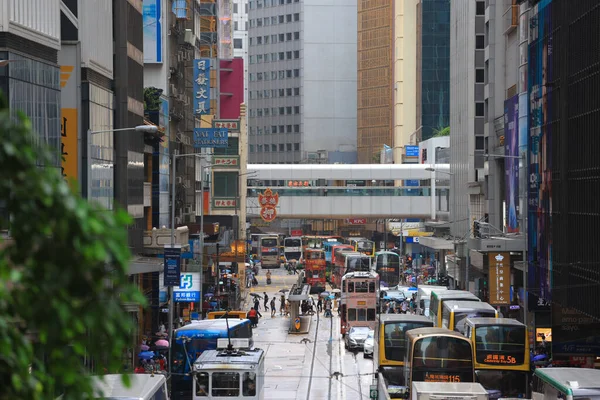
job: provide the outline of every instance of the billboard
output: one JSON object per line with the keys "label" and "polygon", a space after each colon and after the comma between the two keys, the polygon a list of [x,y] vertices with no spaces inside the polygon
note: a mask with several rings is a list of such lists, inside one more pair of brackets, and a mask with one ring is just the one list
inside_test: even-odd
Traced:
{"label": "billboard", "polygon": [[519,98],[517,94],[504,102],[504,129],[505,143],[505,191],[506,213],[506,228],[509,233],[514,233],[519,231],[518,217],[517,212],[519,188],[518,189],[519,179],[519,169],[518,124]]}
{"label": "billboard", "polygon": [[143,26],[143,49],[144,63],[162,63],[163,61],[162,23],[162,18],[161,0],[143,0],[142,16]]}
{"label": "billboard", "polygon": [[[219,60],[220,66],[219,76],[220,78],[220,102],[219,104],[220,118],[227,120],[239,120],[240,116],[240,106],[244,101],[244,64],[242,58],[236,58],[231,60]],[[239,130],[239,121],[238,123],[238,132]]]}
{"label": "billboard", "polygon": [[68,44],[64,43],[61,47],[58,56],[58,63],[60,64],[61,92],[61,150],[62,156],[61,167],[63,178],[70,180],[79,180],[79,124],[78,111],[80,103],[80,89],[81,83],[80,68],[78,68],[80,58],[80,48],[79,44]]}
{"label": "billboard", "polygon": [[493,305],[511,305],[510,292],[511,283],[510,258],[510,253],[506,252],[497,253],[495,252],[488,253],[489,267],[489,303]]}
{"label": "billboard", "polygon": [[552,67],[553,55],[551,16],[551,0],[542,0],[531,10],[529,56],[528,85],[529,107],[528,168],[528,267],[529,281],[528,290],[532,291],[545,303],[551,300],[552,252],[552,238],[551,233],[552,219],[551,215],[552,205],[552,181],[551,135],[553,118],[550,114],[549,104],[553,95],[547,83],[554,80]]}
{"label": "billboard", "polygon": [[193,69],[193,78],[194,114],[197,115],[210,114],[210,59],[206,58],[202,59],[195,59]]}

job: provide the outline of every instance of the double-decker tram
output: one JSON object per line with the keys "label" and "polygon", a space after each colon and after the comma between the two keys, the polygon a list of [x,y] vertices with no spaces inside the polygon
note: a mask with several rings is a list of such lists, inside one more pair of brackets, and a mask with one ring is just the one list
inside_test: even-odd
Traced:
{"label": "double-decker tram", "polygon": [[410,330],[425,327],[433,327],[433,322],[428,318],[422,315],[404,314],[380,314],[374,344],[374,354],[377,359],[373,361],[379,366],[379,370],[390,384],[395,385],[404,385],[404,365],[407,340],[406,337],[406,332]]}
{"label": "double-decker tram", "polygon": [[372,268],[372,258],[361,253],[343,250],[339,251],[336,250],[336,263],[332,275],[332,285],[338,288],[341,288],[341,281],[343,276],[348,273],[358,271],[369,272]]}
{"label": "double-decker tram", "polygon": [[442,328],[418,328],[406,332],[407,349],[405,363],[406,391],[408,395],[413,381],[424,382],[475,382],[473,345],[470,340],[459,333]]}
{"label": "double-decker tram", "polygon": [[381,284],[387,287],[397,286],[400,281],[400,267],[401,263],[399,254],[389,251],[382,251],[375,253],[375,270],[380,276]]}
{"label": "double-decker tram", "polygon": [[528,381],[530,372],[530,356],[527,330],[525,325],[513,319],[503,318],[467,318],[464,325],[464,334],[472,343],[474,347],[474,364],[476,379],[488,392],[491,398],[527,398],[529,385]]}
{"label": "double-decker tram", "polygon": [[464,333],[464,325],[467,318],[475,318],[479,317],[486,318],[497,318],[499,315],[498,311],[492,306],[485,302],[462,301],[458,300],[450,300],[443,303],[442,322],[442,327],[448,329],[453,330],[460,333]]}
{"label": "double-decker tram", "polygon": [[379,286],[379,277],[375,272],[369,271],[356,271],[345,274],[342,279],[341,286],[340,314],[341,318],[341,333],[343,337],[352,327],[368,327],[374,330],[377,325],[377,314]]}
{"label": "double-decker tram", "polygon": [[325,254],[324,250],[316,249],[307,249],[305,252],[305,279],[307,284],[311,285],[310,293],[320,293],[325,291],[326,283],[326,267]]}

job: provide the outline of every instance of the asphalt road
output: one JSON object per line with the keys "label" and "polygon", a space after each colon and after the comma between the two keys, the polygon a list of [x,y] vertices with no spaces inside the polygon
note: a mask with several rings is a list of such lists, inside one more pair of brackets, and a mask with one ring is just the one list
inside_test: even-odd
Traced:
{"label": "asphalt road", "polygon": [[[263,316],[259,321],[258,327],[254,329],[254,342],[256,347],[262,348],[266,351],[265,372],[265,399],[284,400],[288,399],[307,400],[333,399],[338,400],[369,399],[369,387],[373,378],[373,363],[371,359],[364,359],[362,352],[349,352],[344,349],[344,343],[340,334],[340,321],[335,312],[333,318],[325,318],[322,314],[313,316],[308,334],[289,334],[290,318],[279,315],[279,289],[289,289],[297,281],[298,275],[289,275],[285,269],[272,269],[272,285],[266,285],[265,271],[261,270],[257,277],[259,285],[247,290],[251,293],[257,293],[262,296],[265,291],[270,298],[276,294],[277,314],[273,317],[263,309],[263,301],[261,300],[260,312]],[[253,296],[247,295],[246,310],[251,307],[250,300]]]}

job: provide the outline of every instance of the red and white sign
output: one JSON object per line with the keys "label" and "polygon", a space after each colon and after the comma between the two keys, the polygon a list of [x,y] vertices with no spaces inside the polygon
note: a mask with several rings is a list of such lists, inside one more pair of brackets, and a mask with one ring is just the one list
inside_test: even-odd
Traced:
{"label": "red and white sign", "polygon": [[364,225],[367,223],[367,219],[365,218],[348,218],[350,219],[346,219],[346,222],[351,225]]}
{"label": "red and white sign", "polygon": [[302,230],[291,230],[291,236],[302,236],[303,232]]}

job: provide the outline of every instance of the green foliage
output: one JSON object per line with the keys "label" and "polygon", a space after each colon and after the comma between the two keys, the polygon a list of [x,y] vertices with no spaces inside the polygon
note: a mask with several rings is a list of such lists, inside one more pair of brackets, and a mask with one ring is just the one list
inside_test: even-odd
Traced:
{"label": "green foliage", "polygon": [[144,105],[145,111],[159,111],[162,101],[160,97],[163,91],[164,90],[153,87],[148,87],[144,89]]}
{"label": "green foliage", "polygon": [[132,324],[122,304],[126,302],[144,303],[143,296],[129,283],[126,271],[130,259],[125,226],[132,221],[124,211],[108,212],[94,207],[73,193],[56,168],[39,168],[38,163],[49,166],[50,152],[34,145],[30,122],[22,115],[12,121],[7,109],[0,109],[0,203],[5,203],[11,216],[11,240],[0,243],[0,399],[51,399],[64,392],[63,400],[80,399],[92,394],[92,386],[82,364],[83,357],[95,359],[97,371],[117,372],[120,367],[122,351],[129,343]]}
{"label": "green foliage", "polygon": [[434,130],[434,134],[433,137],[440,137],[449,136],[450,134],[450,127],[448,126],[444,127],[440,127]]}

